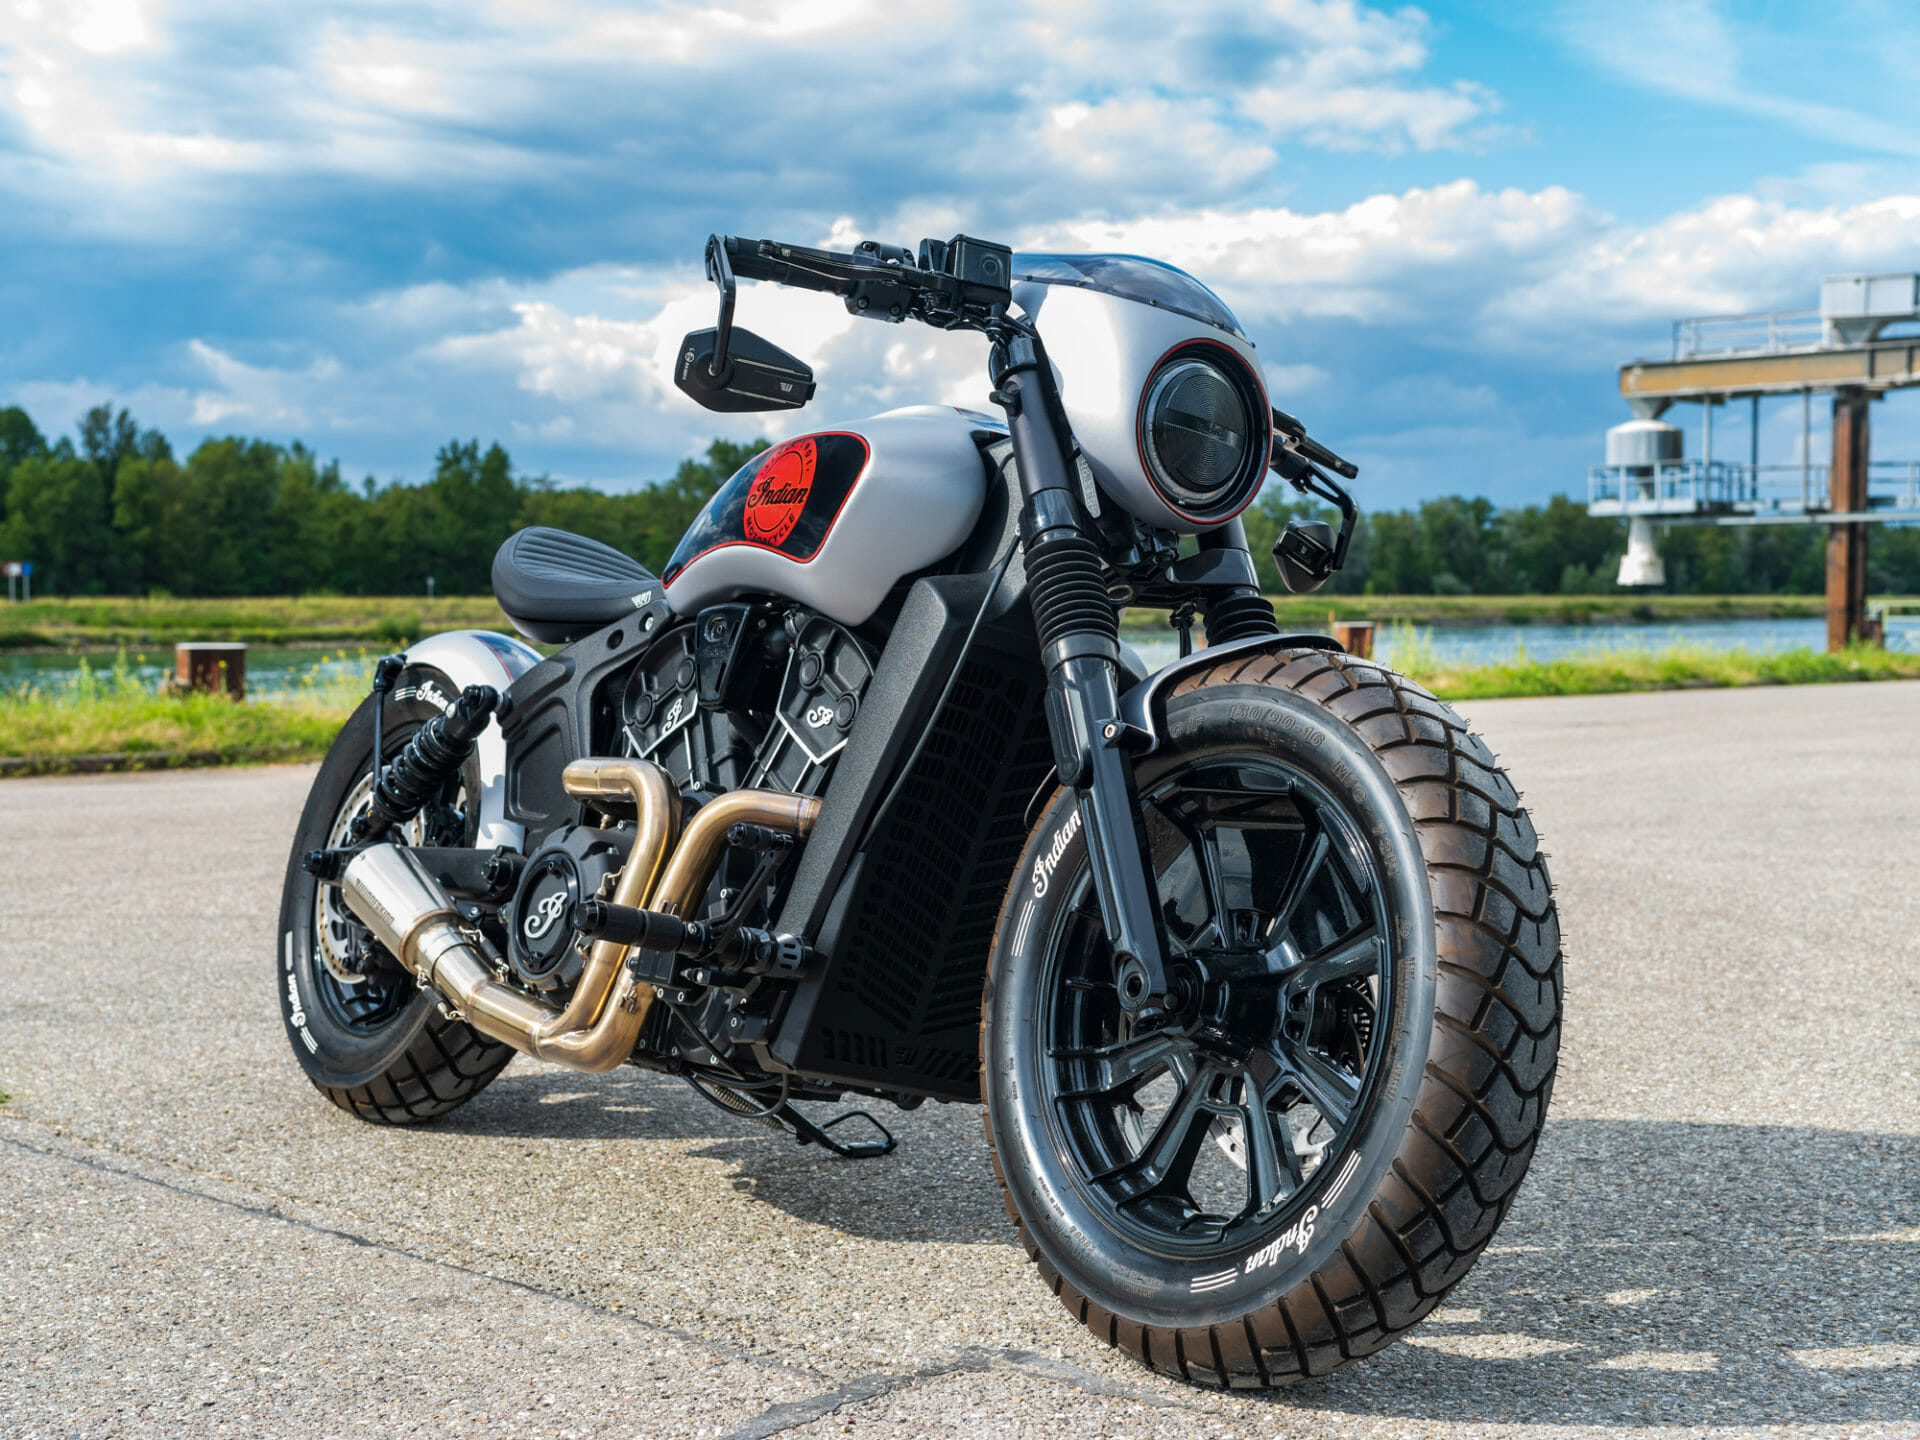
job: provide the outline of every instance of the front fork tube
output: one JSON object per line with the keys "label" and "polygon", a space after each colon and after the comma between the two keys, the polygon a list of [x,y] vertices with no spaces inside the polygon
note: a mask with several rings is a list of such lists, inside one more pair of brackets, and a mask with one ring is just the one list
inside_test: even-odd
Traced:
{"label": "front fork tube", "polygon": [[1020,521],[1029,596],[1048,677],[1046,707],[1060,780],[1076,790],[1077,812],[1086,837],[1103,924],[1116,952],[1116,979],[1122,1008],[1144,1018],[1170,1005],[1165,951],[1129,750],[1135,736],[1120,718],[1118,690],[1118,623],[1104,582],[1100,553],[1077,504],[1065,418],[1039,338],[1023,334],[996,344],[993,361],[994,399],[1006,410],[1025,502]]}
{"label": "front fork tube", "polygon": [[1087,656],[1062,661],[1048,676],[1047,708],[1060,774],[1075,787],[1077,811],[1085,836],[1103,922],[1116,952],[1116,981],[1122,1007],[1132,1012],[1155,1011],[1167,1004],[1167,985],[1152,875],[1125,726],[1118,718],[1117,667],[1107,658]]}

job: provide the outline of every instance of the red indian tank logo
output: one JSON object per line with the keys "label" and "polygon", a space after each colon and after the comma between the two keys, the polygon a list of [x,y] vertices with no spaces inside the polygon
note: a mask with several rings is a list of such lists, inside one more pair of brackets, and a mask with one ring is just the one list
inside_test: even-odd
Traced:
{"label": "red indian tank logo", "polygon": [[762,463],[747,493],[743,520],[747,539],[775,547],[787,538],[796,525],[812,488],[818,454],[813,438],[801,438],[774,449]]}

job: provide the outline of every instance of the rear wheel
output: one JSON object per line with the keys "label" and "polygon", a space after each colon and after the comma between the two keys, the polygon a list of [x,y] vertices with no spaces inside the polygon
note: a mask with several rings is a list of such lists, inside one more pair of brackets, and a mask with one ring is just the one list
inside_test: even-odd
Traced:
{"label": "rear wheel", "polygon": [[[281,913],[278,988],[283,1019],[296,1057],[314,1085],[342,1108],[376,1123],[407,1124],[433,1119],[469,1100],[501,1071],[516,1052],[447,1017],[345,907],[336,888],[321,885],[300,866],[308,850],[339,845],[370,796],[373,722],[370,700],[354,712],[327,755],[308,798],[288,862]],[[471,760],[406,826],[405,844],[469,846],[477,826],[468,798],[478,794],[478,771]],[[421,693],[455,696],[459,690],[435,671],[407,670],[386,703],[382,756],[391,758],[439,708]]]}
{"label": "rear wheel", "polygon": [[1050,1287],[1095,1333],[1161,1371],[1208,1384],[1257,1387],[1321,1373],[1376,1350],[1427,1314],[1469,1270],[1511,1203],[1544,1119],[1558,1051],[1561,961],[1551,889],[1531,825],[1493,757],[1453,711],[1408,681],[1370,663],[1313,650],[1230,660],[1181,681],[1168,701],[1166,742],[1136,770],[1177,1001],[1169,1018],[1137,1025],[1120,1004],[1073,796],[1057,794],[1034,829],[1002,915],[989,974],[982,1052],[988,1130],[1009,1211]]}

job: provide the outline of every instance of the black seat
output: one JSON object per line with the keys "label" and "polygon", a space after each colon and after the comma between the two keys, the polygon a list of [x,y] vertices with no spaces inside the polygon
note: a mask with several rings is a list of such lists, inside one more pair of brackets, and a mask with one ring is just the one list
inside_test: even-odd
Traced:
{"label": "black seat", "polygon": [[491,575],[495,597],[516,628],[531,640],[547,643],[565,643],[594,631],[661,597],[660,581],[639,563],[599,541],[548,527],[530,526],[511,535],[495,554]]}

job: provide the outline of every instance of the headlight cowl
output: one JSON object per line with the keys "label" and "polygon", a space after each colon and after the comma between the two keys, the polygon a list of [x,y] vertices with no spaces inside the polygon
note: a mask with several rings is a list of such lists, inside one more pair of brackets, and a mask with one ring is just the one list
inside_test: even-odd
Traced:
{"label": "headlight cowl", "polygon": [[1202,342],[1176,348],[1159,362],[1144,388],[1139,413],[1139,452],[1148,477],[1160,499],[1180,516],[1199,524],[1225,523],[1250,502],[1263,479],[1271,440],[1271,422],[1263,390],[1242,359],[1224,347]]}

